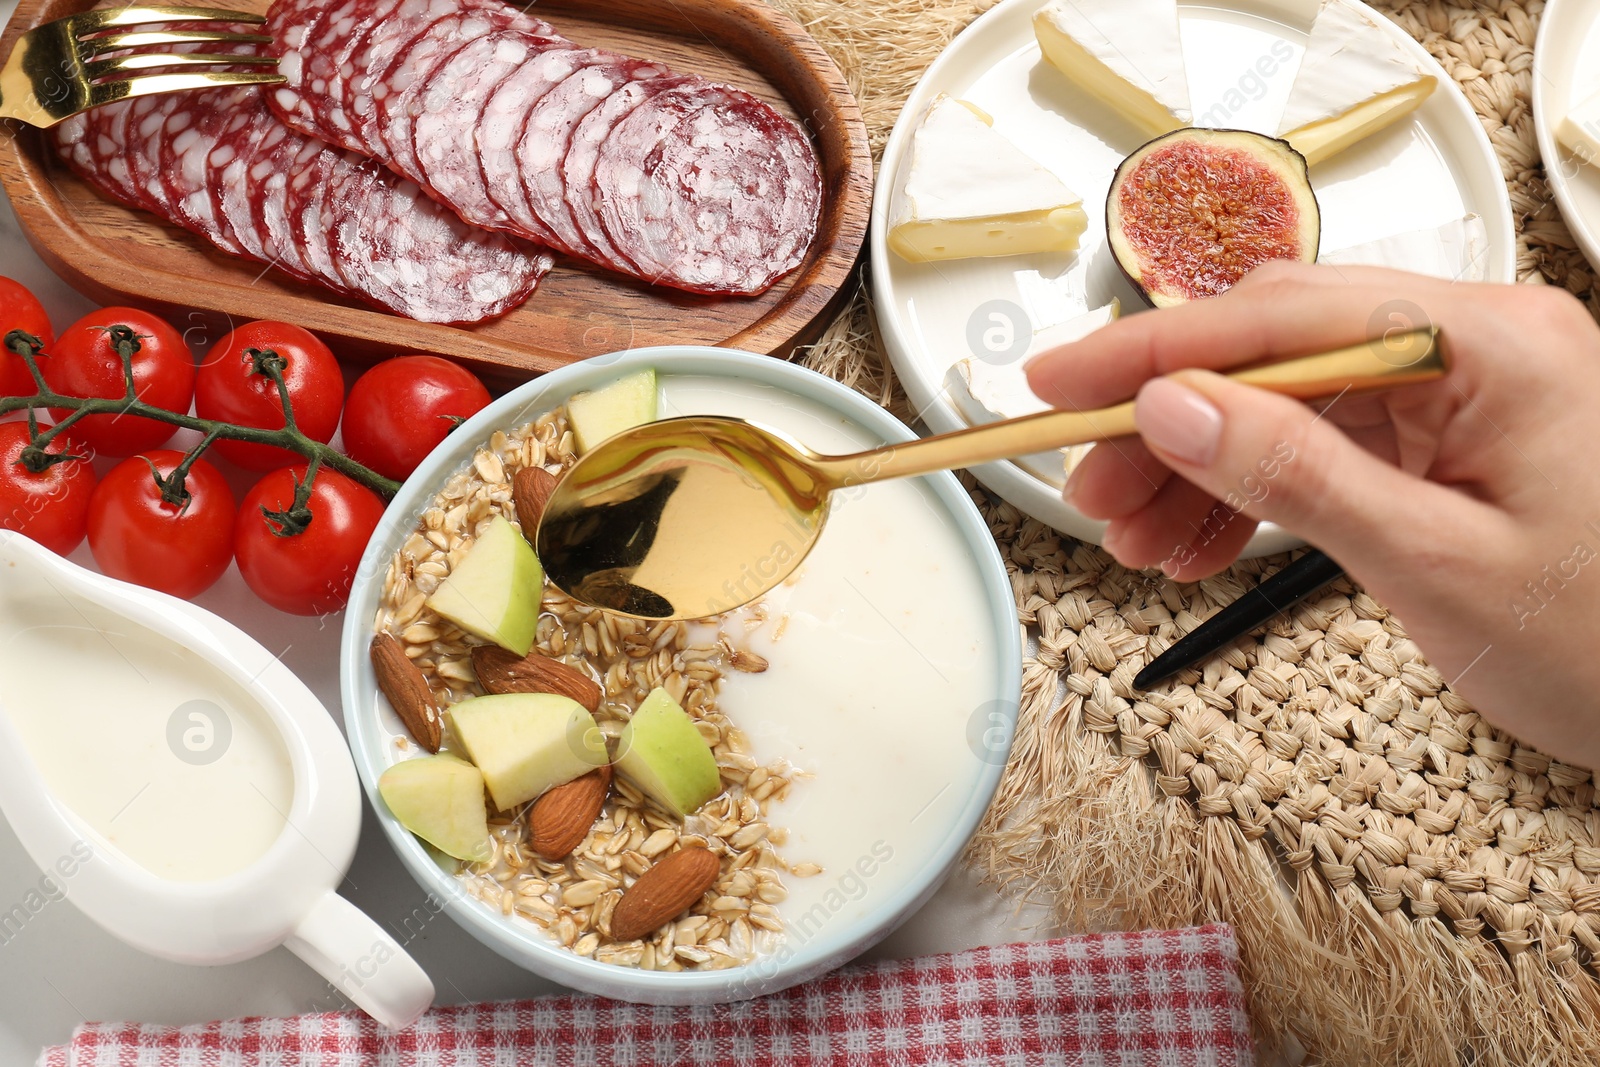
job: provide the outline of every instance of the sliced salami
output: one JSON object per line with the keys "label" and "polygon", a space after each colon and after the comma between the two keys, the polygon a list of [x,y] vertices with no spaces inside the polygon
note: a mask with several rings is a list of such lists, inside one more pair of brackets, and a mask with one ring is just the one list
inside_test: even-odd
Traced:
{"label": "sliced salami", "polygon": [[352,134],[353,120],[346,114],[334,85],[339,75],[340,55],[364,27],[363,17],[370,13],[374,0],[335,0],[331,5],[317,0],[277,0],[269,11],[266,29],[275,39],[274,50],[279,57],[278,72],[286,78],[285,84],[273,90],[270,99],[281,118],[296,128],[347,147],[356,147]]}
{"label": "sliced salami", "polygon": [[533,38],[516,31],[498,31],[485,35],[456,51],[428,80],[416,100],[412,145],[428,189],[440,200],[452,206],[466,222],[490,228],[505,228],[511,220],[489,195],[477,157],[474,133],[489,95],[511,72],[519,68],[536,49]]}
{"label": "sliced salami", "polygon": [[356,138],[365,154],[383,156],[383,143],[377,124],[383,102],[392,90],[384,78],[402,50],[435,21],[461,10],[457,0],[401,0],[388,13],[368,24],[365,32],[357,37],[342,80],[342,105],[354,120]]}
{"label": "sliced salami", "polygon": [[179,104],[178,94],[143,96],[134,101],[126,125],[127,159],[132,188],[142,207],[164,216],[169,214],[167,192],[160,174],[160,137],[170,109]]}
{"label": "sliced salami", "polygon": [[96,152],[96,143],[102,136],[96,123],[91,123],[91,119],[104,120],[111,108],[121,105],[113,104],[98,109],[69,116],[56,126],[52,132],[58,146],[61,157],[80,176],[93,180],[104,176],[104,170],[108,160],[103,160]]}
{"label": "sliced salami", "polygon": [[601,222],[613,243],[647,280],[696,292],[749,294],[761,292],[800,263],[812,237],[821,200],[821,180],[810,145],[801,128],[746,92],[725,86],[685,86],[650,97],[619,123],[601,149],[594,180]]}
{"label": "sliced salami", "polygon": [[127,122],[135,100],[124,100],[66,120],[52,130],[68,163],[80,175],[117,200],[132,207],[143,208],[143,204],[134,191],[132,175],[128,166]]}
{"label": "sliced salami", "polygon": [[[243,181],[243,162],[238,157],[251,150],[260,136],[257,124],[265,122],[268,117],[259,105],[260,92],[247,87],[237,91],[231,104],[224,109],[213,130],[199,148],[204,150],[203,164],[206,187],[212,201],[216,228],[215,240],[224,247],[238,247],[244,256],[260,259],[262,243],[256,234]],[[231,172],[236,185],[230,187],[225,179]],[[240,232],[241,223],[248,231]]]}
{"label": "sliced salami", "polygon": [[622,86],[582,120],[575,129],[562,166],[565,202],[578,231],[584,238],[594,261],[617,270],[632,273],[632,265],[610,240],[599,218],[598,209],[599,193],[594,184],[594,174],[601,147],[618,124],[647,99],[669,89],[706,84],[698,75],[664,75],[630,82]]}
{"label": "sliced salami", "polygon": [[329,234],[335,262],[350,289],[417,320],[443,323],[474,322],[503,313],[526,299],[552,264],[550,257],[519,246],[508,238],[469,226],[429,198],[414,182],[396,182],[375,164],[350,155],[329,179],[323,200],[322,225]]}
{"label": "sliced salami", "polygon": [[380,79],[400,48],[438,18],[455,13],[482,11],[507,19],[529,33],[555,35],[549,24],[493,0],[331,0],[277,0],[269,12],[268,30],[274,37],[273,51],[279,56],[279,70],[289,80],[268,98],[282,119],[296,129],[370,155],[382,142],[368,140],[374,112],[370,90],[384,88]]}
{"label": "sliced salami", "polygon": [[603,52],[596,62],[578,69],[543,98],[531,111],[517,150],[523,191],[532,214],[555,236],[554,246],[586,258],[595,254],[581,234],[565,202],[562,166],[576,126],[638,71],[658,72],[660,68]]}
{"label": "sliced salami", "polygon": [[261,193],[252,187],[249,175],[258,157],[275,154],[286,140],[297,136],[265,108],[252,108],[246,113],[251,119],[220,141],[207,162],[211,167],[214,194],[220,203],[221,217],[250,257],[270,264],[273,258],[267,249],[268,237],[262,232],[252,205]]}
{"label": "sliced salami", "polygon": [[211,137],[225,112],[220,108],[191,106],[180,109],[169,116],[162,132],[159,161],[159,168],[167,184],[173,220],[191,230],[210,237],[231,254],[243,254],[243,248],[231,239],[231,231],[225,233],[217,224],[216,215],[217,207],[211,196],[206,173],[205,158],[212,144]]}
{"label": "sliced salami", "polygon": [[531,111],[544,97],[580,67],[604,55],[589,49],[548,50],[533,56],[504,80],[488,99],[474,136],[487,194],[505,214],[514,230],[553,247],[559,243],[557,237],[533,214],[522,186],[519,144]]}
{"label": "sliced salami", "polygon": [[382,79],[391,92],[378,104],[378,128],[385,151],[381,155],[397,172],[420,183],[427,182],[416,156],[412,134],[417,108],[416,102],[434,74],[458,51],[484,35],[513,28],[516,19],[509,13],[468,10],[447,16],[434,22],[402,50]]}
{"label": "sliced salami", "polygon": [[330,235],[321,223],[322,208],[328,185],[337,167],[350,157],[345,152],[329,147],[320,152],[311,163],[290,177],[286,192],[286,200],[291,236],[311,273],[331,286],[348,290],[333,256]]}
{"label": "sliced salami", "polygon": [[319,155],[328,150],[325,142],[291,133],[269,150],[255,153],[246,171],[246,179],[253,193],[252,201],[253,215],[257,231],[262,237],[265,256],[268,262],[295,276],[308,279],[318,277],[318,273],[304,255],[294,233],[288,200],[288,184],[291,177],[310,168]]}

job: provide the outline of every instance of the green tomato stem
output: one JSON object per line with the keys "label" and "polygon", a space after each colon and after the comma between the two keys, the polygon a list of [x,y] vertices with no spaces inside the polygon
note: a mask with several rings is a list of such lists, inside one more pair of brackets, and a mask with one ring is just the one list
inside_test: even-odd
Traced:
{"label": "green tomato stem", "polygon": [[48,461],[40,470],[72,456],[57,457],[44,451],[54,438],[76,421],[91,414],[121,414],[141,417],[202,433],[206,438],[186,459],[185,473],[204,450],[219,439],[279,447],[295,453],[308,460],[307,483],[323,465],[356,481],[388,500],[398,491],[400,483],[385,477],[305,434],[296,427],[281,368],[266,360],[262,372],[275,380],[285,412],[285,428],[275,430],[243,426],[171,411],[142,401],[136,395],[131,361],[138,344],[137,334],[125,326],[108,327],[114,346],[123,360],[125,395],[117,398],[85,398],[59,394],[46,383],[37,363],[43,347],[38,338],[16,329],[5,335],[5,346],[24,360],[36,386],[36,394],[26,397],[0,397],[0,415],[51,407],[71,412],[61,423],[38,433],[24,453],[23,462],[32,470],[31,452]]}

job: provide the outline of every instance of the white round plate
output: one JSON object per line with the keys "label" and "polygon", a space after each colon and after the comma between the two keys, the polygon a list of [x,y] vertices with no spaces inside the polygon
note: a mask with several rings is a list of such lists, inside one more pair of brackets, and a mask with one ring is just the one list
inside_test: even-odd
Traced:
{"label": "white round plate", "polygon": [[[927,70],[905,106],[883,155],[870,235],[876,309],[887,352],[919,415],[932,432],[950,432],[968,425],[950,396],[947,376],[957,360],[978,355],[987,316],[983,305],[996,299],[1021,308],[1037,330],[1119,299],[1126,314],[1145,307],[1106,249],[1102,206],[1117,164],[1146,138],[1104,106],[1073,87],[1040,56],[1030,21],[1044,0],[1005,0],[966,29]],[[890,198],[902,185],[911,132],[931,100],[942,92],[972,102],[994,117],[994,127],[1058,175],[1084,199],[1091,220],[1077,253],[914,263],[889,253],[886,238]],[[1485,224],[1490,252],[1482,273],[1491,282],[1514,281],[1515,233],[1500,165],[1474,111],[1449,76],[1400,28],[1374,12],[1377,21],[1431,68],[1440,86],[1413,116],[1312,169],[1323,223],[1323,248],[1335,249],[1446,223],[1476,212]],[[1289,93],[1318,5],[1317,0],[1226,0],[1210,4],[1180,2],[1180,18],[1193,110],[1202,125],[1274,131]],[[978,480],[1019,509],[1074,537],[1097,543],[1105,527],[1064,504],[1057,487],[1010,461],[974,468]],[[1246,550],[1247,557],[1285,550],[1301,542],[1275,526],[1263,525]],[[1564,5],[1577,9],[1591,0],[1570,0]],[[1600,205],[1600,178],[1590,179]]]}
{"label": "white round plate", "polygon": [[1585,164],[1556,140],[1555,128],[1570,109],[1600,90],[1600,7],[1591,0],[1549,0],[1541,17],[1534,58],[1532,101],[1537,140],[1550,187],[1565,221],[1591,264],[1600,264],[1600,162]]}

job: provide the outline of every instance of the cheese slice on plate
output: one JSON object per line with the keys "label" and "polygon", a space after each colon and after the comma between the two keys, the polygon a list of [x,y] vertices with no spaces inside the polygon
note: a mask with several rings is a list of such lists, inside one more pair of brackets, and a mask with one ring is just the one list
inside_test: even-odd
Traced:
{"label": "cheese slice on plate", "polygon": [[1559,142],[1572,152],[1582,163],[1589,163],[1600,157],[1600,93],[1596,93],[1575,106],[1557,125],[1556,136]]}
{"label": "cheese slice on plate", "polygon": [[1089,221],[1081,200],[1057,177],[992,128],[992,118],[973,105],[942,94],[934,100],[912,136],[909,173],[891,211],[888,245],[903,258],[916,262],[1074,250]]}
{"label": "cheese slice on plate", "polygon": [[[1005,364],[997,364],[974,358],[959,360],[951,369],[945,383],[958,409],[969,424],[975,425],[1049,411],[1050,406],[1036,396],[1028,385],[1024,370],[1027,359],[1049,349],[1078,340],[1116,319],[1121,305],[1114,300],[1106,306],[1035,332],[1025,357]],[[1090,446],[1067,448],[1015,458],[1014,462],[1035,476],[1058,487],[1064,484],[1066,471]]]}
{"label": "cheese slice on plate", "polygon": [[1477,282],[1487,278],[1489,239],[1483,220],[1474,213],[1436,228],[1411,231],[1319,254],[1318,262],[1339,265],[1368,265],[1389,267],[1437,277],[1452,281]]}
{"label": "cheese slice on plate", "polygon": [[1034,17],[1034,30],[1045,58],[1075,84],[1153,136],[1192,124],[1188,84],[1181,44],[1176,0],[1057,0],[1041,9]]}
{"label": "cheese slice on plate", "polygon": [[1314,165],[1390,125],[1419,107],[1436,88],[1436,79],[1419,59],[1353,0],[1323,0],[1279,127],[1279,134]]}

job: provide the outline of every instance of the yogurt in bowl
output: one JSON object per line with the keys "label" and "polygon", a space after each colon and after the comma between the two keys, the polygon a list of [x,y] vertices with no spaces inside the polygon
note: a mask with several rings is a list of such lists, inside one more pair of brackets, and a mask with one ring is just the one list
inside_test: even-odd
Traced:
{"label": "yogurt in bowl", "polygon": [[[987,806],[1004,763],[1020,691],[1020,635],[1003,566],[976,509],[951,474],[857,488],[836,495],[826,530],[798,573],[757,605],[702,624],[656,624],[596,616],[556,595],[547,596],[535,649],[586,669],[607,691],[596,721],[613,738],[648,688],[663,684],[688,711],[717,756],[724,791],[682,820],[648,804],[620,778],[590,836],[570,859],[555,864],[530,854],[521,812],[499,813],[491,824],[499,844],[492,862],[464,865],[428,848],[392,817],[375,788],[388,766],[419,754],[378,689],[366,652],[376,628],[419,639],[408,651],[448,701],[478,693],[456,638],[413,610],[420,587],[396,590],[398,572],[431,587],[460,553],[448,530],[492,507],[511,517],[507,493],[488,492],[522,462],[554,466],[572,447],[558,414],[567,397],[646,367],[658,371],[660,415],[731,414],[772,427],[821,452],[850,452],[913,436],[887,413],[838,383],[767,357],[707,348],[672,347],[640,350],[554,372],[507,395],[463,425],[405,484],[369,547],[350,599],[342,648],[344,713],[361,777],[404,864],[455,919],[496,951],[544,976],[601,996],[660,1003],[714,1002],[774,992],[836,966],[883,938],[939,886]],[[680,847],[710,845],[723,862],[715,887],[678,920],[633,943],[609,938],[607,916],[643,868]]]}

